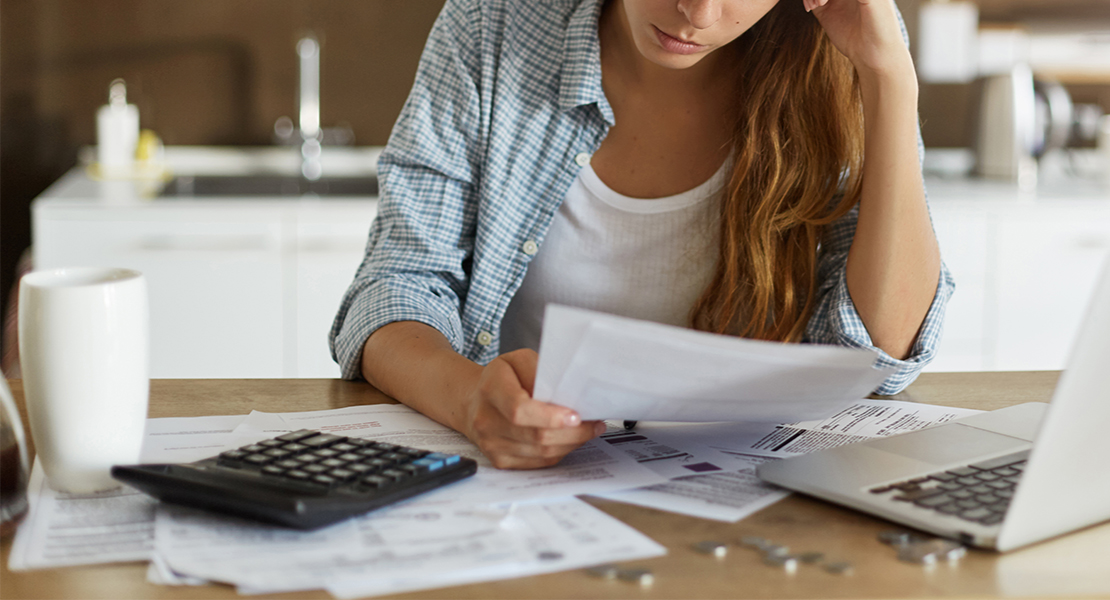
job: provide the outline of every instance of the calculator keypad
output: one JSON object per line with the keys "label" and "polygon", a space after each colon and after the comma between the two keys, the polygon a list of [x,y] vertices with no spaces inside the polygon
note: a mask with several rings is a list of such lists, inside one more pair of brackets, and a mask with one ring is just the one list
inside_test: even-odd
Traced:
{"label": "calculator keypad", "polygon": [[460,457],[400,446],[393,444],[345,437],[308,430],[301,430],[221,453],[218,458],[219,464],[226,467],[256,469],[264,475],[302,482],[306,481],[331,488],[342,485],[348,485],[372,489],[380,489],[411,478],[427,474],[459,461]]}

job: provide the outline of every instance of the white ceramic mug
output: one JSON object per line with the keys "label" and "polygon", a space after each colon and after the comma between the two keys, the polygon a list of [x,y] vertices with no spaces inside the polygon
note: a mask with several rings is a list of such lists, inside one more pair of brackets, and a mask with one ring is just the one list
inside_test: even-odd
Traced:
{"label": "white ceramic mug", "polygon": [[60,491],[83,493],[118,487],[108,471],[113,464],[138,463],[147,412],[149,389],[149,352],[147,288],[143,275],[135,271],[110,268],[69,268],[31,272],[21,279],[19,290],[19,343],[24,391],[34,444],[51,487]]}

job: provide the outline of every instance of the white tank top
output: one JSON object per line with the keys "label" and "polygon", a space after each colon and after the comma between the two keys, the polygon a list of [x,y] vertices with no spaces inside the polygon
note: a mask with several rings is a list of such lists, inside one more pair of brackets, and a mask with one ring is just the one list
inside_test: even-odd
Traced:
{"label": "white tank top", "polygon": [[717,258],[719,194],[727,180],[729,160],[710,179],[692,190],[673,196],[654,199],[638,199],[620,195],[606,186],[588,164],[573,181],[540,249],[532,261],[521,287],[510,302],[501,326],[501,353],[527,347],[538,351],[544,307],[550,302],[679,326],[688,326],[692,305],[710,282]]}

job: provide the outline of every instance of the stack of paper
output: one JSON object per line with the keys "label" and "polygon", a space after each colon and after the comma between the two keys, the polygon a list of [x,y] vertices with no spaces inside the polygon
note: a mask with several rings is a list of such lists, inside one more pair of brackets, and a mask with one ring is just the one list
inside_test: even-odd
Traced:
{"label": "stack of paper", "polygon": [[548,305],[545,313],[534,397],[578,410],[583,419],[614,419],[672,421],[751,421],[774,422],[825,417],[870,394],[892,371],[873,368],[876,357],[873,351],[833,346],[773,343],[718,335],[557,305]]}
{"label": "stack of paper", "polygon": [[[608,498],[723,521],[734,521],[788,495],[756,479],[753,468],[762,461],[870,437],[917,429],[978,412],[890,401],[862,401],[825,420],[781,425],[739,424],[644,424],[632,433],[616,427],[581,450],[571,464],[540,471],[500,472],[483,465],[475,478],[316,532],[301,532],[163,504],[128,489],[93,495],[58,494],[46,486],[40,465],[34,467],[29,495],[33,506],[13,545],[9,566],[14,570],[100,562],[150,560],[149,580],[171,586],[221,582],[234,585],[243,593],[275,592],[322,588],[343,599],[524,576],[663,555],[665,549],[621,522],[571,496],[585,491]],[[485,462],[466,438],[403,406],[379,405],[316,412],[149,420],[143,462],[186,462],[290,430],[311,428],[466,454]],[[488,485],[504,502],[483,502]]]}

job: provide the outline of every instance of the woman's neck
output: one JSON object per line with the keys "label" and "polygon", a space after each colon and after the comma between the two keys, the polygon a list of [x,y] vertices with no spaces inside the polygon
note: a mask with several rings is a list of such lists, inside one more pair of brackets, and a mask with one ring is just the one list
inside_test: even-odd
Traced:
{"label": "woman's neck", "polygon": [[665,95],[685,95],[693,92],[701,94],[708,90],[720,88],[723,53],[719,51],[710,54],[693,66],[685,69],[677,69],[661,66],[647,59],[637,48],[624,9],[624,0],[607,0],[599,20],[599,37],[601,49],[601,59],[604,84]]}

